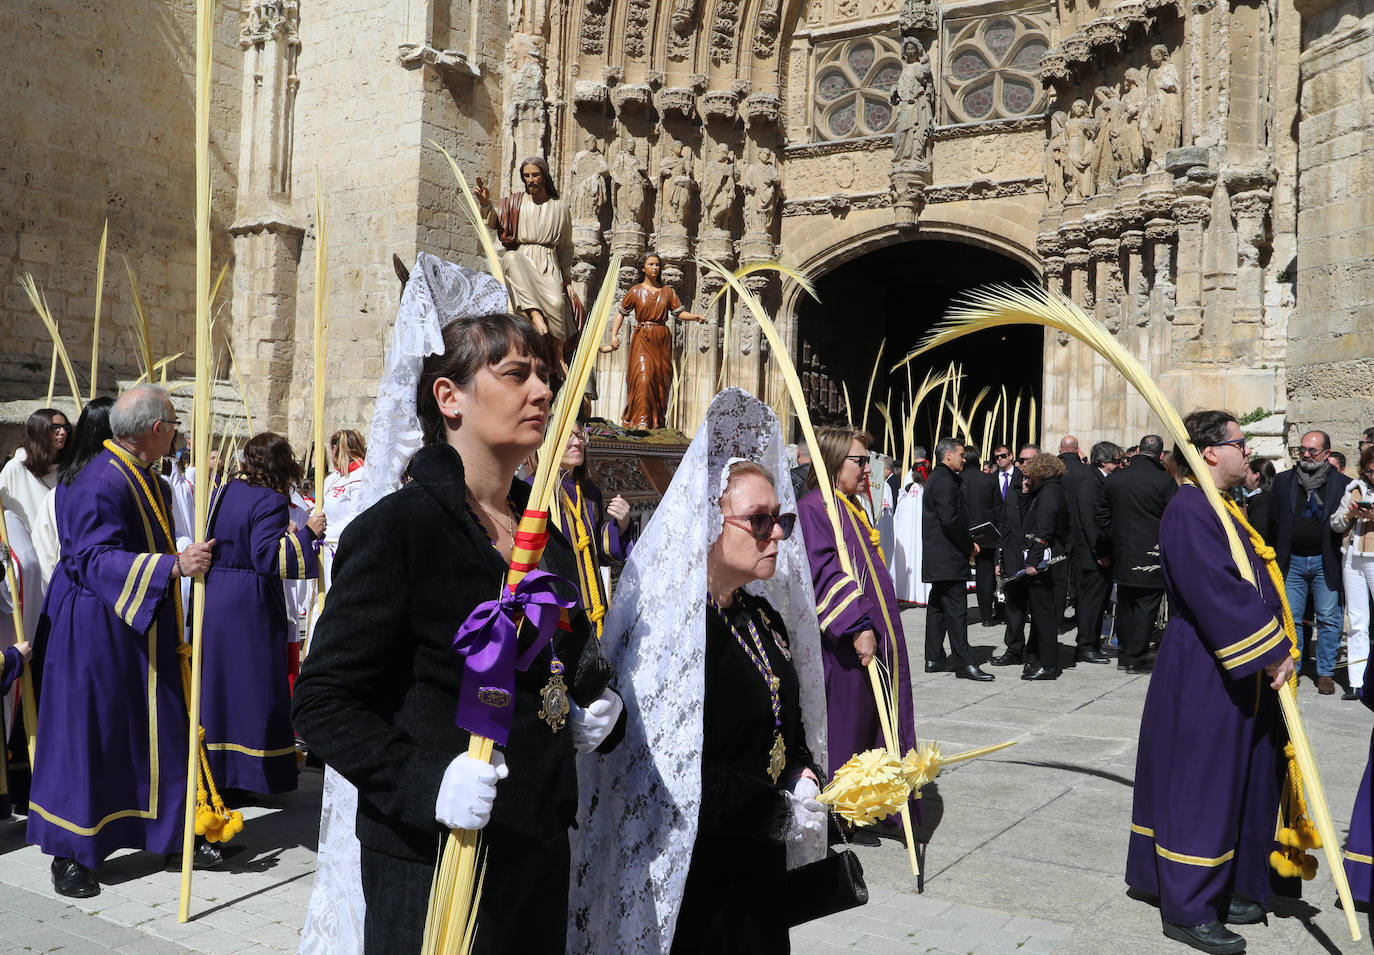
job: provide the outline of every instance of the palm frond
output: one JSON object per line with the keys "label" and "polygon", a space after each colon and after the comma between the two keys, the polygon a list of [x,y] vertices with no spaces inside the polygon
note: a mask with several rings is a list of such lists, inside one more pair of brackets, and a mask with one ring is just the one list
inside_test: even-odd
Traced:
{"label": "palm frond", "polygon": [[475,233],[482,248],[490,274],[509,291],[502,268],[500,255],[493,241],[485,217],[480,209],[460,167],[454,158],[437,142],[430,140],[430,144],[444,155],[459,186],[463,200],[462,207]]}
{"label": "palm frond", "polygon": [[62,365],[68,381],[74,405],[80,411],[84,407],[69,356],[58,331],[57,325],[44,296],[39,290],[31,273],[25,273],[20,280],[20,284],[33,307],[46,327],[53,342],[56,355]]}
{"label": "palm frond", "polygon": [[96,279],[94,319],[93,323],[91,367],[88,400],[93,400],[96,396],[98,374],[99,340],[108,237],[108,220],[106,218],[99,246]]}
{"label": "palm frond", "polygon": [[[742,266],[734,271],[735,276],[742,279],[753,273],[770,270],[792,279],[815,301],[820,302],[818,294],[812,281],[806,274],[777,260],[771,260],[763,262],[747,264]],[[713,306],[726,291],[727,286],[723,286],[712,298],[707,305],[708,309]]]}
{"label": "palm frond", "polygon": [[151,381],[154,364],[150,336],[150,326],[136,280],[127,256],[122,257],[131,288],[135,318],[134,329],[138,345],[138,352],[144,377]]}
{"label": "palm frond", "polygon": [[867,432],[867,420],[869,408],[872,404],[872,396],[877,374],[880,366],[883,351],[885,347],[886,337],[881,342],[870,374],[860,426],[860,430]]}

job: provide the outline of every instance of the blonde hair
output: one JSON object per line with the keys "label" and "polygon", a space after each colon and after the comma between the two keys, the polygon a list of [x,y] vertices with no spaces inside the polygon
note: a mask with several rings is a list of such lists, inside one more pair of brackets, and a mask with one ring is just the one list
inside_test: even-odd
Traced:
{"label": "blonde hair", "polygon": [[[854,441],[861,443],[865,449],[870,448],[873,438],[867,433],[851,426],[827,426],[816,430],[819,456],[825,467],[830,480],[834,481],[847,456]],[[814,467],[808,479],[808,487],[814,489],[819,485]]]}
{"label": "blonde hair", "polygon": [[721,494],[718,502],[723,510],[725,501],[732,494],[735,489],[737,481],[746,475],[757,475],[767,481],[771,487],[776,487],[773,477],[767,470],[757,463],[751,460],[737,460],[728,465],[725,487]]}

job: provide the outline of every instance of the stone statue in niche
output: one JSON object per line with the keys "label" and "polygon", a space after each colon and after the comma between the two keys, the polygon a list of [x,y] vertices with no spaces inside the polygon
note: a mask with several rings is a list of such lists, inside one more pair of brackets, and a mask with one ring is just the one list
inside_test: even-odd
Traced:
{"label": "stone statue in niche", "polygon": [[1182,115],[1181,110],[1181,85],[1177,70],[1170,60],[1167,46],[1157,43],[1150,51],[1151,63],[1147,82],[1145,136],[1149,159],[1148,172],[1164,170],[1165,154],[1180,144]]}
{"label": "stone statue in niche", "polygon": [[584,142],[584,148],[575,155],[571,169],[572,181],[571,209],[573,222],[590,222],[599,223],[608,198],[608,166],[604,156],[599,150],[597,139],[589,133]]}
{"label": "stone statue in niche", "polygon": [[674,0],[672,7],[671,18],[672,27],[678,34],[686,35],[691,33],[696,14],[697,0]]}
{"label": "stone statue in niche", "polygon": [[703,224],[711,228],[729,232],[731,212],[735,204],[736,184],[734,155],[725,143],[717,143],[713,160],[705,165],[702,175],[701,193],[703,208]]}
{"label": "stone statue in niche", "polygon": [[1047,198],[1051,205],[1062,204],[1066,197],[1065,180],[1065,161],[1066,143],[1065,128],[1068,114],[1059,109],[1051,115],[1050,129],[1045,151],[1045,171]]}
{"label": "stone statue in niche", "polygon": [[920,41],[912,36],[903,41],[903,64],[898,80],[890,98],[896,109],[893,162],[898,163],[911,161],[928,163],[934,119],[934,83],[928,55]]}
{"label": "stone statue in niche", "polygon": [[763,148],[758,151],[757,161],[746,168],[742,185],[744,190],[744,216],[746,233],[771,234],[775,218],[780,177],[771,149]]}
{"label": "stone statue in niche", "polygon": [[612,202],[614,214],[614,229],[643,229],[651,190],[646,164],[636,153],[636,143],[634,139],[627,137],[620,141],[617,153],[610,169],[612,184]]}
{"label": "stone statue in niche", "polygon": [[1121,174],[1121,143],[1123,132],[1123,108],[1116,91],[1113,87],[1099,86],[1094,95],[1097,105],[1094,117],[1098,132],[1097,142],[1098,146],[1093,178],[1094,184],[1101,189],[1116,181]]}
{"label": "stone statue in niche", "polygon": [[1071,114],[1065,125],[1065,154],[1067,197],[1068,201],[1081,201],[1095,193],[1094,174],[1098,145],[1097,138],[1098,130],[1096,121],[1088,114],[1088,105],[1084,99],[1076,99],[1071,107]]}
{"label": "stone statue in niche", "polygon": [[1121,103],[1121,114],[1122,128],[1118,161],[1124,175],[1140,174],[1145,168],[1144,148],[1142,134],[1142,116],[1145,106],[1145,90],[1140,71],[1131,67],[1125,71],[1122,84]]}
{"label": "stone statue in niche", "polygon": [[660,187],[659,193],[663,198],[661,213],[662,217],[661,228],[686,227],[691,211],[692,198],[697,187],[692,154],[689,147],[683,143],[672,141],[659,170]]}

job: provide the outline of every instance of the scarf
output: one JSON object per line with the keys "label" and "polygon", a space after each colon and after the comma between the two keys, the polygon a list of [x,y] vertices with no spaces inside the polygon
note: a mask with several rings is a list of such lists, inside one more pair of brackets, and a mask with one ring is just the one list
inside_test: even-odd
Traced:
{"label": "scarf", "polygon": [[1324,487],[1331,469],[1330,461],[1324,461],[1310,470],[1305,466],[1310,462],[1299,462],[1297,473],[1298,480],[1306,496],[1310,496],[1314,491],[1318,491]]}

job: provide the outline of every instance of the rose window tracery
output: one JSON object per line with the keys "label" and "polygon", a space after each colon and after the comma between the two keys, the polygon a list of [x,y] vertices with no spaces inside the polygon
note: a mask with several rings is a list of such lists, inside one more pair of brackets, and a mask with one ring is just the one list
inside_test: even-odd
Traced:
{"label": "rose window tracery", "polygon": [[980,122],[1031,115],[1044,109],[1045,95],[1039,79],[1040,59],[1050,47],[1045,21],[1034,16],[1019,14],[999,14],[986,18],[946,22],[946,67],[943,72],[947,121],[953,123]]}
{"label": "rose window tracery", "polygon": [[815,82],[813,96],[813,127],[815,141],[830,141],[891,133],[895,118],[890,96],[901,73],[900,51],[896,37],[879,35],[852,38],[816,47],[815,53]]}

